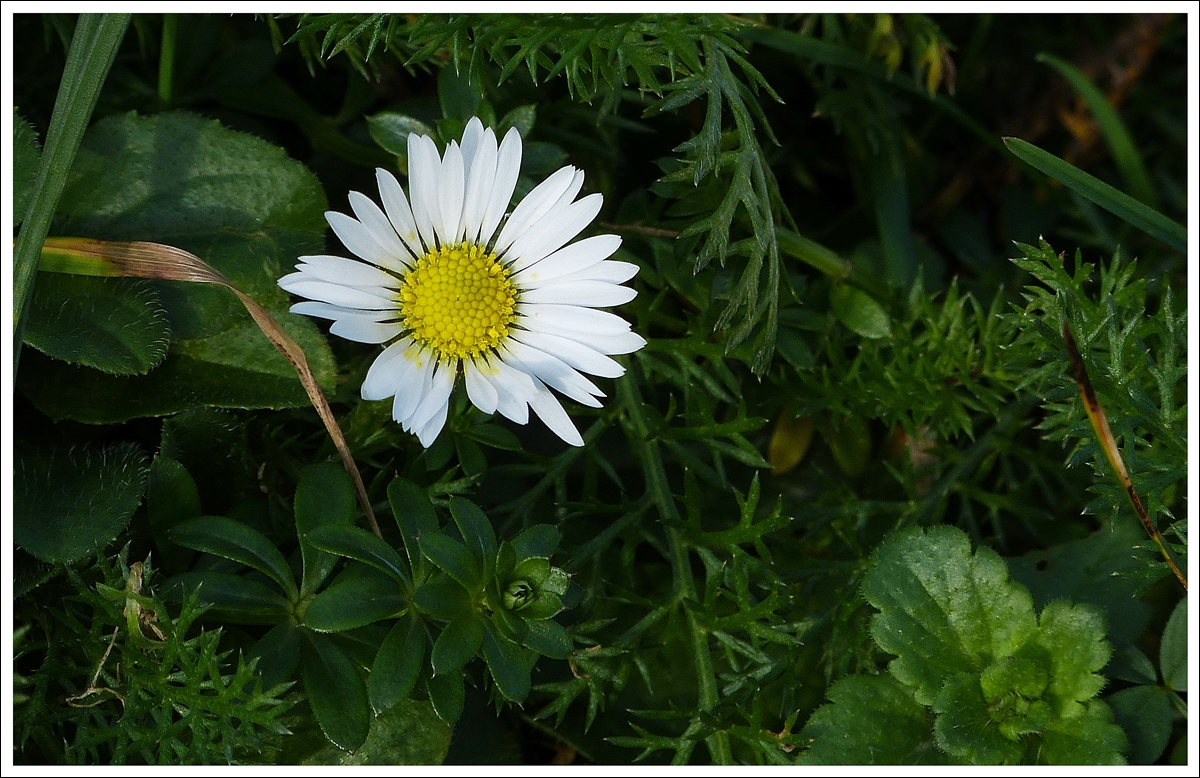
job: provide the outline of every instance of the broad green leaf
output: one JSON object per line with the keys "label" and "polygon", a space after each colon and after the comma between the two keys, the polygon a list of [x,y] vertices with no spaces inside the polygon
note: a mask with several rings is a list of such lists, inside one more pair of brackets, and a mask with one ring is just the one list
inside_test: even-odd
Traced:
{"label": "broad green leaf", "polygon": [[882,306],[866,293],[856,288],[843,283],[836,283],[831,287],[829,300],[831,309],[839,321],[850,330],[865,338],[883,338],[890,335],[890,319]]}
{"label": "broad green leaf", "polygon": [[92,278],[54,273],[41,273],[37,279],[24,341],[44,354],[69,363],[81,365],[114,375],[144,375],[164,359],[170,340],[170,328],[156,291],[150,283],[139,279],[119,278]]}
{"label": "broad green leaf", "polygon": [[407,161],[407,143],[409,134],[433,136],[434,130],[423,122],[410,116],[392,111],[385,111],[366,117],[368,132],[377,145],[386,151]]}
{"label": "broad green leaf", "polygon": [[1107,677],[1128,681],[1137,684],[1155,684],[1158,679],[1158,673],[1153,664],[1143,651],[1132,645],[1127,644],[1115,648],[1113,657],[1104,671]]}
{"label": "broad green leaf", "polygon": [[309,531],[305,536],[312,545],[327,552],[356,560],[371,566],[388,574],[406,590],[412,588],[404,562],[396,550],[372,533],[355,526],[337,525],[325,525]]}
{"label": "broad green leaf", "polygon": [[1144,567],[1148,552],[1130,550],[1144,540],[1145,532],[1135,520],[1115,520],[1087,537],[1007,560],[1013,580],[1021,583],[1029,589],[1036,609],[1041,609],[1054,600],[1069,599],[1077,603],[1088,603],[1103,610],[1109,627],[1109,635],[1115,643],[1134,643],[1149,624],[1150,608],[1136,596],[1140,582],[1134,573]]}
{"label": "broad green leaf", "polygon": [[398,620],[381,645],[373,663],[368,681],[369,696],[373,710],[378,714],[385,712],[408,697],[412,692],[418,679],[424,661],[427,638],[425,625],[421,620],[410,614]]}
{"label": "broad green leaf", "polygon": [[[514,642],[499,634],[490,622],[485,622],[486,629],[483,638],[483,651],[485,660],[498,689],[506,699],[519,703],[524,701],[531,689],[530,675],[533,662],[528,652],[524,651]],[[535,654],[532,659],[537,659]]]}
{"label": "broad green leaf", "polygon": [[1004,139],[1005,145],[1016,157],[1056,180],[1089,201],[1107,210],[1128,223],[1165,243],[1181,253],[1187,253],[1187,229],[1181,225],[1085,172],[1034,145],[1020,139],[1008,137]]}
{"label": "broad green leaf", "polygon": [[502,139],[510,127],[516,127],[522,139],[528,136],[536,122],[536,105],[521,105],[506,113],[499,123],[497,129],[497,137]]}
{"label": "broad green leaf", "polygon": [[1160,649],[1160,665],[1163,681],[1166,686],[1178,692],[1188,692],[1188,614],[1187,610],[1188,600],[1186,595],[1175,607],[1163,633]]}
{"label": "broad green leaf", "polygon": [[936,747],[933,734],[933,719],[927,708],[913,700],[912,691],[888,675],[855,675],[844,677],[827,690],[830,702],[814,712],[801,732],[802,742],[811,744],[799,757],[798,763],[808,765],[881,764],[949,764],[954,762]]}
{"label": "broad green leaf", "polygon": [[308,698],[317,721],[328,740],[342,750],[353,751],[360,747],[367,738],[371,719],[371,710],[365,683],[359,670],[347,655],[326,636],[306,633],[302,642],[302,665],[305,694]]}
{"label": "broad green leaf", "polygon": [[1071,715],[1067,708],[1072,703],[1086,701],[1098,694],[1106,680],[1099,674],[1112,656],[1112,646],[1104,640],[1105,630],[1103,618],[1097,609],[1087,605],[1076,605],[1060,600],[1051,603],[1042,611],[1036,641],[1048,652],[1052,665],[1049,692],[1059,702],[1061,715]]}
{"label": "broad green leaf", "polygon": [[388,499],[395,519],[402,534],[414,581],[419,582],[426,579],[428,572],[428,564],[420,550],[419,540],[423,535],[438,532],[438,522],[435,510],[426,490],[403,478],[396,478],[388,485]]}
{"label": "broad green leaf", "polygon": [[380,766],[409,765],[420,766],[439,765],[444,762],[450,745],[452,729],[447,723],[439,719],[428,701],[408,699],[372,719],[367,737],[363,744],[351,753],[327,746],[299,762],[303,765]]}
{"label": "broad green leaf", "polygon": [[485,583],[479,562],[463,544],[439,533],[425,534],[420,539],[420,547],[422,554],[439,568],[443,570],[469,592],[477,592]]}
{"label": "broad green leaf", "polygon": [[431,654],[431,664],[435,676],[460,670],[478,652],[484,636],[484,622],[473,612],[455,619],[445,626],[435,642]]}
{"label": "broad green leaf", "polygon": [[426,683],[426,687],[430,701],[438,717],[443,721],[450,724],[455,723],[462,714],[465,694],[463,674],[460,670],[453,672],[434,676],[429,678]]}
{"label": "broad green leaf", "polygon": [[529,623],[535,622],[551,618],[565,609],[560,596],[548,590],[543,590],[537,594],[533,600],[522,607],[515,608],[514,612],[518,614],[519,618]]}
{"label": "broad green leaf", "polygon": [[275,581],[291,601],[298,599],[298,592],[289,566],[275,545],[258,531],[240,522],[224,517],[206,516],[191,520],[177,526],[169,533],[170,539],[179,545],[230,559],[253,568]]}
{"label": "broad green leaf", "polygon": [[914,687],[917,701],[931,705],[946,680],[962,672],[978,674],[994,660],[1010,656],[1033,635],[1037,627],[1028,590],[1008,580],[1007,567],[995,552],[983,546],[972,555],[968,537],[959,529],[939,525],[928,530],[912,529],[890,535],[877,549],[862,588],[865,598],[880,611],[871,621],[871,634],[882,649],[898,656],[888,667],[898,680]]}
{"label": "broad green leaf", "polygon": [[172,578],[164,588],[165,591],[196,592],[201,603],[212,607],[211,615],[234,623],[251,624],[278,624],[288,619],[291,613],[290,603],[279,591],[257,581],[228,573],[209,571],[183,573]]}
{"label": "broad green leaf", "polygon": [[1106,702],[1111,708],[1116,722],[1125,732],[1129,740],[1128,762],[1133,765],[1150,765],[1155,763],[1165,750],[1172,732],[1173,713],[1168,691],[1157,685],[1140,685],[1120,691],[1107,698]]}
{"label": "broad green leaf", "polygon": [[481,99],[482,84],[470,82],[470,67],[459,68],[454,62],[440,70],[437,82],[439,102],[444,116],[465,122],[473,117]]}
{"label": "broad green leaf", "polygon": [[465,434],[465,436],[492,448],[511,451],[521,451],[522,447],[520,441],[511,430],[492,424],[481,424],[470,428]]}
{"label": "broad green leaf", "polygon": [[445,620],[455,619],[472,610],[470,598],[466,590],[454,580],[444,577],[440,577],[420,585],[414,592],[413,602],[419,610],[438,619]]}
{"label": "broad green leaf", "polygon": [[263,688],[271,688],[276,685],[293,679],[300,662],[300,629],[288,620],[277,624],[255,644],[247,659],[259,658],[256,670],[263,680]]}
{"label": "broad green leaf", "polygon": [[558,529],[552,525],[544,524],[538,524],[529,527],[510,542],[518,560],[534,557],[547,558],[551,557],[558,548],[560,537]]}
{"label": "broad green leaf", "polygon": [[1114,723],[1112,710],[1101,700],[1091,700],[1079,716],[1069,719],[1056,719],[1042,735],[1042,748],[1036,752],[1037,764],[1064,765],[1122,765],[1127,763],[1122,754],[1128,751],[1128,741],[1123,730]]}
{"label": "broad green leaf", "polygon": [[19,226],[23,220],[30,203],[36,178],[40,164],[41,150],[37,142],[37,131],[26,121],[20,117],[18,110],[15,106],[13,112],[13,188],[12,192],[13,222],[14,227]]}
{"label": "broad green leaf", "polygon": [[938,715],[934,727],[934,732],[939,748],[955,758],[974,765],[1018,764],[1026,748],[1015,736],[1006,736],[993,718],[993,710],[982,694],[978,675],[963,672],[949,679],[936,698],[933,708]]}
{"label": "broad green leaf", "polygon": [[44,561],[63,564],[77,561],[107,545],[124,530],[144,495],[150,460],[134,443],[122,443],[101,449],[80,448],[31,451],[26,446],[16,458],[13,473],[13,540],[28,553]]}
{"label": "broad green leaf", "polygon": [[350,526],[354,524],[356,499],[353,484],[345,469],[336,464],[326,462],[305,469],[298,482],[294,500],[294,509],[296,530],[300,540],[303,563],[302,597],[307,597],[316,592],[338,561],[337,556],[315,548],[307,539],[308,533],[323,525]]}
{"label": "broad green leaf", "polygon": [[490,520],[483,511],[470,501],[459,497],[451,497],[450,510],[468,548],[482,567],[484,579],[490,578],[494,574],[497,549],[497,540]]}
{"label": "broad green leaf", "polygon": [[526,621],[527,628],[523,641],[525,646],[541,654],[554,659],[566,659],[570,654],[573,648],[573,642],[569,633],[563,627],[553,620],[547,619],[538,621]]}
{"label": "broad green leaf", "polygon": [[199,495],[195,482],[184,466],[176,460],[161,454],[151,463],[146,493],[147,515],[156,548],[156,558],[163,569],[173,572],[182,571],[189,566],[194,554],[191,550],[177,545],[168,538],[169,531],[185,521],[198,517],[202,513]]}
{"label": "broad green leaf", "polygon": [[389,578],[358,578],[336,582],[315,596],[304,613],[304,625],[318,632],[341,632],[394,617],[407,607],[407,600],[401,595],[395,582]]}

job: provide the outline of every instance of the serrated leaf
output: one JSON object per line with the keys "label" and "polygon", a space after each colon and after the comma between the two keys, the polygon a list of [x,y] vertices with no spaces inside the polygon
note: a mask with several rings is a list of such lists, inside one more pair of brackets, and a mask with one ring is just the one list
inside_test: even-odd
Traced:
{"label": "serrated leaf", "polygon": [[396,622],[379,648],[368,679],[368,691],[372,707],[376,714],[385,712],[409,696],[415,686],[424,661],[427,638],[424,624],[410,613]]}
{"label": "serrated leaf", "polygon": [[500,635],[489,621],[484,623],[486,628],[483,640],[483,651],[485,660],[498,689],[505,698],[511,701],[521,703],[527,697],[531,689],[530,675],[532,664],[516,643]]}
{"label": "serrated leaf", "polygon": [[175,527],[169,534],[172,541],[182,546],[224,557],[248,566],[266,575],[277,583],[290,600],[295,601],[299,594],[289,566],[275,545],[257,530],[236,520],[223,517],[205,516],[185,522]]}
{"label": "serrated leaf", "polygon": [[450,505],[451,513],[469,550],[479,563],[485,579],[494,575],[497,550],[497,540],[491,522],[480,508],[468,500],[456,496],[451,498]]}
{"label": "serrated leaf", "polygon": [[98,450],[89,448],[56,449],[49,451],[23,451],[17,456],[13,476],[13,539],[23,550],[44,561],[64,564],[74,562],[104,547],[123,531],[142,499],[149,470],[149,460],[136,444],[123,443]]}
{"label": "serrated leaf", "polygon": [[407,141],[410,134],[433,136],[434,130],[423,122],[410,116],[392,111],[385,111],[366,117],[368,131],[374,142],[387,152],[407,160]]}
{"label": "serrated leaf", "polygon": [[284,621],[277,624],[254,645],[247,658],[251,660],[257,659],[256,672],[262,677],[264,688],[271,688],[294,678],[300,662],[301,648],[300,630],[291,621]]}
{"label": "serrated leaf", "polygon": [[1133,765],[1150,765],[1155,763],[1165,750],[1172,734],[1173,714],[1169,693],[1161,687],[1153,685],[1141,685],[1119,691],[1106,699],[1107,704],[1111,707],[1115,721],[1125,732],[1129,741],[1128,762]]}
{"label": "serrated leaf", "polygon": [[309,542],[315,547],[334,554],[357,560],[388,574],[407,591],[412,586],[404,562],[397,551],[377,536],[356,526],[338,525],[325,525],[309,531],[306,535]]}
{"label": "serrated leaf", "polygon": [[917,701],[930,705],[946,681],[961,672],[979,673],[996,659],[1011,655],[1032,636],[1037,627],[1028,590],[1008,580],[1007,566],[990,548],[982,547],[971,555],[969,538],[959,529],[939,525],[926,531],[917,528],[893,534],[878,547],[862,587],[865,598],[881,612],[871,620],[871,633],[880,647],[898,657],[888,666],[896,679],[914,687]]}
{"label": "serrated leaf", "polygon": [[1007,738],[993,718],[990,707],[981,690],[978,675],[963,672],[949,679],[936,698],[933,708],[938,715],[934,727],[938,747],[954,757],[974,765],[1018,764],[1026,748],[1015,736]]}
{"label": "serrated leaf", "polygon": [[560,540],[559,530],[552,525],[544,524],[538,524],[529,527],[510,542],[518,560],[534,557],[550,558],[557,551]]}
{"label": "serrated leaf", "polygon": [[394,617],[408,606],[393,579],[373,576],[337,581],[315,596],[304,613],[304,625],[318,632],[342,632]]}
{"label": "serrated leaf", "polygon": [[1106,631],[1103,618],[1098,609],[1087,605],[1076,605],[1060,600],[1048,604],[1040,616],[1036,642],[1046,649],[1052,662],[1052,668],[1049,691],[1059,702],[1061,713],[1066,705],[1091,699],[1104,687],[1105,679],[1099,674],[1112,656],[1112,646],[1103,639]]}
{"label": "serrated leaf", "polygon": [[312,466],[304,470],[298,482],[294,500],[294,510],[296,530],[300,540],[303,564],[301,596],[306,598],[316,592],[338,561],[338,557],[314,547],[308,540],[307,535],[318,527],[329,526],[352,527],[355,517],[355,494],[353,484],[345,469],[336,464],[327,462]]}
{"label": "serrated leaf", "polygon": [[308,633],[302,642],[302,655],[304,690],[323,733],[337,747],[350,752],[360,747],[366,739],[371,721],[371,713],[366,686],[358,669],[348,656],[327,637]]}
{"label": "serrated leaf", "polygon": [[73,364],[81,365],[114,375],[144,375],[164,359],[170,340],[170,327],[156,291],[149,282],[131,278],[93,278],[55,273],[40,273],[34,290],[25,337],[25,342],[49,356]]}
{"label": "serrated leaf", "polygon": [[460,670],[454,672],[431,677],[425,682],[430,701],[438,717],[443,721],[449,724],[455,724],[462,714],[465,695],[463,674]]}
{"label": "serrated leaf", "polygon": [[414,581],[419,582],[426,579],[429,566],[420,550],[419,542],[422,536],[438,532],[438,523],[436,513],[426,490],[407,480],[398,477],[388,485],[388,501],[403,538]]}
{"label": "serrated leaf", "polygon": [[932,718],[926,707],[914,701],[911,690],[888,675],[852,675],[839,680],[826,691],[830,703],[818,708],[800,733],[802,742],[810,745],[799,757],[798,763],[808,765],[875,764],[947,764],[952,762],[934,743]]}
{"label": "serrated leaf", "polygon": [[444,571],[468,592],[478,592],[485,583],[479,562],[463,544],[439,533],[426,534],[420,538],[420,548],[423,555],[436,566]]}
{"label": "serrated leaf", "polygon": [[536,121],[536,105],[521,105],[506,113],[499,123],[496,136],[501,137],[512,127],[516,127],[522,138],[526,138],[531,131]]}
{"label": "serrated leaf", "polygon": [[1163,681],[1166,686],[1178,692],[1186,693],[1188,689],[1188,599],[1185,595],[1175,607],[1163,633],[1160,649],[1160,665]]}
{"label": "serrated leaf", "polygon": [[573,649],[573,642],[567,630],[553,620],[547,619],[538,621],[527,621],[523,645],[541,654],[554,659],[566,659]]}
{"label": "serrated leaf", "polygon": [[196,592],[201,604],[211,606],[213,615],[235,623],[252,624],[277,624],[287,619],[291,611],[289,602],[280,592],[262,583],[228,573],[208,571],[195,571],[180,574],[169,580],[164,588],[164,592]]}
{"label": "serrated leaf", "polygon": [[1122,754],[1128,750],[1128,741],[1123,730],[1114,723],[1112,710],[1101,700],[1093,700],[1088,703],[1080,715],[1069,719],[1056,719],[1042,735],[1042,746],[1036,754],[1037,764],[1063,765],[1122,765],[1127,763]]}
{"label": "serrated leaf", "polygon": [[471,610],[470,598],[466,590],[458,583],[447,577],[438,577],[416,588],[412,599],[418,609],[438,619],[452,620]]}
{"label": "serrated leaf", "polygon": [[453,620],[444,627],[434,644],[431,655],[431,665],[436,675],[459,671],[478,652],[484,636],[484,623],[475,613],[467,613]]}

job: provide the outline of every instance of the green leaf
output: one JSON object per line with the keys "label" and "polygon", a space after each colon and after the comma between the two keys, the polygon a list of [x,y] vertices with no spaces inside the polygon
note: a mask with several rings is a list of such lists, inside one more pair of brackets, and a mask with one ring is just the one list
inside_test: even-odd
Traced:
{"label": "green leaf", "polygon": [[871,634],[882,649],[898,656],[888,667],[899,681],[915,687],[915,698],[923,704],[932,704],[943,685],[952,677],[964,672],[979,673],[996,659],[1010,656],[1033,635],[1037,627],[1030,597],[1026,589],[1008,580],[1007,566],[991,549],[982,546],[972,556],[968,537],[959,529],[939,525],[926,531],[916,528],[892,534],[877,548],[862,587],[865,598],[880,611],[871,621]]}
{"label": "green leaf", "polygon": [[1071,64],[1053,55],[1043,52],[1036,57],[1037,61],[1049,64],[1075,89],[1084,100],[1106,142],[1125,183],[1132,195],[1151,207],[1158,207],[1158,200],[1141,156],[1132,137],[1117,112],[1101,90]]}
{"label": "green leaf", "polygon": [[984,698],[977,674],[963,673],[950,678],[937,696],[933,708],[938,715],[934,727],[938,747],[953,757],[975,765],[1018,764],[1026,748],[1015,736],[1006,736],[994,720],[988,701]]}
{"label": "green leaf", "polygon": [[1036,755],[1038,764],[1063,765],[1122,765],[1126,763],[1121,754],[1128,750],[1128,741],[1123,730],[1114,723],[1111,709],[1101,700],[1091,700],[1078,717],[1054,720],[1043,734],[1041,748]]}
{"label": "green leaf", "polygon": [[1172,732],[1173,713],[1168,691],[1156,685],[1142,685],[1123,690],[1107,698],[1106,702],[1111,708],[1116,722],[1125,732],[1129,740],[1128,762],[1134,765],[1150,765],[1155,763],[1165,750]]}
{"label": "green leaf", "polygon": [[524,646],[553,659],[566,659],[570,654],[573,648],[573,642],[567,630],[553,620],[547,619],[536,621],[526,621],[527,628],[523,641]]}
{"label": "green leaf", "polygon": [[295,525],[300,541],[303,563],[303,577],[300,597],[307,597],[316,592],[338,561],[338,557],[314,547],[308,540],[307,535],[319,527],[330,525],[349,528],[354,524],[356,505],[354,486],[344,468],[337,464],[327,462],[312,466],[304,470],[298,482],[294,500]]}
{"label": "green leaf", "polygon": [[19,115],[18,110],[14,105],[13,114],[13,227],[19,226],[23,220],[32,197],[35,182],[40,164],[41,150],[37,142],[37,131]]}
{"label": "green leaf", "polygon": [[381,645],[374,661],[368,681],[368,691],[372,707],[376,714],[383,713],[402,701],[412,693],[423,665],[427,640],[425,625],[420,620],[409,613],[397,621]]}
{"label": "green leaf", "polygon": [[255,644],[248,656],[249,661],[257,658],[256,672],[262,677],[264,688],[270,688],[293,679],[300,662],[301,648],[300,630],[290,621],[284,621],[277,624]]}
{"label": "green leaf", "polygon": [[236,623],[249,624],[278,624],[288,619],[291,614],[291,606],[287,599],[276,590],[262,583],[229,573],[204,571],[183,573],[170,579],[164,588],[166,592],[177,591],[181,600],[183,593],[196,592],[200,602],[211,607],[210,615]]}
{"label": "green leaf", "polygon": [[304,613],[304,625],[318,632],[341,632],[394,617],[407,607],[407,601],[399,592],[395,582],[389,578],[377,577],[363,577],[336,582],[315,596]]}
{"label": "green leaf", "polygon": [[289,566],[275,545],[258,531],[247,525],[229,518],[207,516],[191,520],[175,527],[169,534],[171,540],[182,546],[213,554],[233,560],[257,570],[275,581],[291,601],[297,600],[299,595]]}
{"label": "green leaf", "polygon": [[475,613],[468,613],[453,620],[443,629],[434,644],[431,655],[431,664],[434,674],[438,675],[459,671],[478,652],[484,636],[484,623]]}
{"label": "green leaf", "polygon": [[149,460],[136,444],[122,443],[101,449],[79,448],[38,451],[23,450],[16,458],[13,476],[13,538],[17,545],[40,560],[55,563],[71,563],[103,548],[124,530],[142,499],[149,469]]}
{"label": "green leaf", "polygon": [[1018,158],[1054,179],[1089,201],[1107,210],[1128,223],[1165,243],[1181,253],[1187,253],[1187,232],[1186,228],[1107,184],[1034,145],[1020,139],[1008,137],[1004,139],[1005,146]]}
{"label": "green leaf", "polygon": [[454,62],[440,69],[437,82],[439,102],[444,116],[465,122],[472,118],[481,99],[481,85],[470,81],[470,68],[458,69]]}
{"label": "green leaf", "polygon": [[398,526],[402,534],[414,581],[424,581],[428,573],[428,565],[420,549],[419,543],[422,536],[438,532],[438,522],[435,510],[426,490],[407,480],[398,477],[388,485],[388,500]]}
{"label": "green leaf", "polygon": [[459,497],[451,497],[450,508],[452,515],[469,550],[480,564],[485,579],[491,578],[495,570],[495,560],[497,553],[497,540],[490,520],[474,503]]}
{"label": "green leaf", "polygon": [[856,288],[843,283],[836,283],[831,287],[829,300],[833,313],[844,326],[863,337],[875,339],[889,336],[891,331],[889,318],[882,306],[866,293]]}
{"label": "green leaf", "polygon": [[463,544],[439,533],[423,535],[420,539],[420,549],[424,556],[449,575],[469,592],[477,592],[484,586],[484,579],[479,562]]}
{"label": "green leaf", "polygon": [[1076,605],[1060,600],[1051,603],[1042,611],[1036,641],[1048,651],[1052,664],[1049,692],[1059,701],[1061,715],[1071,716],[1070,703],[1083,702],[1095,696],[1104,687],[1105,679],[1099,674],[1112,656],[1112,646],[1104,640],[1105,628],[1103,617],[1096,608],[1086,605]]}
{"label": "green leaf", "polygon": [[157,293],[151,284],[140,279],[120,278],[93,278],[44,272],[39,276],[32,299],[25,337],[27,343],[47,355],[66,362],[86,366],[112,375],[144,375],[164,359],[170,340],[170,328]]}
{"label": "green leaf", "polygon": [[527,138],[536,122],[536,105],[521,105],[506,113],[499,123],[496,134],[502,139],[510,128],[516,127],[522,138]]}
{"label": "green leaf", "polygon": [[836,682],[826,691],[830,702],[814,712],[800,733],[802,742],[811,744],[798,758],[800,765],[884,764],[948,764],[953,762],[934,743],[932,718],[926,707],[916,702],[911,691],[889,675],[850,675]]}
{"label": "green leaf", "polygon": [[1188,599],[1185,595],[1175,607],[1163,633],[1160,649],[1160,666],[1164,685],[1178,692],[1188,692]]}
{"label": "green leaf", "polygon": [[356,526],[338,525],[325,525],[309,531],[306,536],[309,542],[315,547],[331,553],[360,561],[388,574],[407,591],[412,585],[402,559],[396,550],[372,533]]}
{"label": "green leaf", "polygon": [[560,537],[558,529],[552,525],[544,524],[538,524],[529,527],[510,542],[518,560],[529,558],[550,558],[558,548]]}
{"label": "green leaf", "polygon": [[444,762],[450,745],[452,728],[438,717],[428,701],[402,700],[398,705],[372,719],[367,737],[361,746],[350,753],[328,746],[301,760],[302,765],[374,766],[412,765],[417,766],[439,765]]}
{"label": "green leaf", "polygon": [[465,694],[463,674],[461,670],[431,677],[425,682],[430,701],[438,717],[443,721],[449,724],[455,724],[462,714]]}
{"label": "green leaf", "polygon": [[306,633],[302,642],[302,656],[304,691],[309,700],[316,719],[327,739],[339,748],[348,751],[356,750],[365,742],[372,717],[366,687],[360,672],[348,656],[326,636]]}
{"label": "green leaf", "polygon": [[[168,538],[169,531],[179,524],[199,516],[202,512],[198,489],[190,474],[180,462],[160,453],[152,462],[147,483],[146,498],[147,516],[154,539],[156,558],[164,569],[172,572],[185,570],[190,564],[194,553],[177,545]],[[268,689],[275,684],[267,684]]]}
{"label": "green leaf", "polygon": [[486,663],[499,691],[508,700],[519,703],[524,701],[531,689],[530,673],[533,665],[524,651],[515,643],[499,634],[490,622],[485,622],[486,629],[483,639],[483,650]]}
{"label": "green leaf", "polygon": [[472,610],[469,596],[466,590],[454,580],[447,578],[436,578],[420,586],[414,591],[413,602],[420,611],[442,620],[453,620]]}
{"label": "green leaf", "polygon": [[511,430],[492,424],[481,424],[470,428],[465,434],[469,438],[492,448],[511,451],[522,451],[521,442]]}
{"label": "green leaf", "polygon": [[377,145],[393,155],[407,160],[407,141],[410,134],[433,136],[435,130],[423,122],[405,114],[392,111],[385,111],[366,117],[368,132]]}

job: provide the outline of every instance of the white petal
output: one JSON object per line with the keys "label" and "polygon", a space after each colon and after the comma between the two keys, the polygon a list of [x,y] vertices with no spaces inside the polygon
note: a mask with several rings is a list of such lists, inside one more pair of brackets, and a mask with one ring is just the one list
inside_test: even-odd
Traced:
{"label": "white petal", "polygon": [[448,413],[448,402],[447,400],[426,424],[420,429],[414,431],[424,448],[428,449],[436,440],[445,423]]}
{"label": "white petal", "polygon": [[627,287],[600,281],[585,280],[548,284],[539,288],[521,292],[521,301],[525,303],[543,303],[592,307],[606,307],[618,305],[628,302],[636,297],[637,293],[634,289]]}
{"label": "white petal", "polygon": [[513,338],[534,348],[556,357],[576,369],[589,374],[609,378],[620,377],[626,371],[619,363],[587,346],[576,341],[551,334],[515,330],[511,333]]}
{"label": "white petal", "polygon": [[630,324],[618,315],[603,311],[571,305],[518,304],[517,309],[518,316],[517,323],[524,328],[553,333],[565,331],[601,335],[616,335],[630,331]]}
{"label": "white petal", "polygon": [[351,217],[335,211],[327,211],[324,216],[337,236],[350,252],[373,264],[403,271],[405,267],[398,259],[388,252],[364,225]]}
{"label": "white petal", "polygon": [[[461,148],[464,170],[469,171],[472,166],[475,155],[485,134],[481,120],[477,117],[472,117],[467,124],[461,142]],[[493,136],[493,148],[494,146],[494,133]]]}
{"label": "white petal", "polygon": [[483,136],[468,167],[463,208],[463,220],[465,239],[486,245],[487,241],[481,238],[480,234],[486,214],[495,180],[497,168],[497,147],[494,133],[489,129]]}
{"label": "white petal", "polygon": [[506,134],[499,147],[493,185],[487,200],[486,207],[478,242],[484,245],[490,243],[510,203],[520,171],[522,154],[522,143],[519,131],[513,126]]}
{"label": "white petal", "polygon": [[396,319],[397,313],[393,310],[367,310],[331,305],[327,303],[312,301],[305,301],[291,305],[289,312],[333,320],[356,317],[369,321],[381,321],[387,319]]}
{"label": "white petal", "polygon": [[372,291],[365,288],[351,287],[328,282],[313,280],[305,273],[292,273],[279,280],[279,285],[293,294],[315,300],[345,307],[369,310],[394,310],[398,308],[398,303],[394,298],[390,300],[381,297],[378,288]]}
{"label": "white petal", "polygon": [[572,186],[577,170],[569,165],[558,170],[527,194],[514,210],[502,229],[494,250],[499,255],[527,230],[530,225],[547,213]]}
{"label": "white petal", "polygon": [[600,194],[591,194],[576,202],[570,204],[559,212],[550,214],[531,226],[526,233],[515,241],[509,251],[509,255],[515,258],[512,265],[514,269],[521,269],[537,262],[552,252],[556,251],[578,235],[597,216],[604,200]]}
{"label": "white petal", "polygon": [[537,392],[532,378],[527,373],[494,355],[488,358],[488,364],[494,372],[486,376],[497,390],[498,396],[498,412],[508,419],[522,425],[528,423],[528,403]]}
{"label": "white petal", "polygon": [[543,282],[583,270],[611,256],[621,244],[621,238],[615,235],[605,234],[587,238],[559,249],[532,265],[528,265],[514,275],[514,281],[524,286],[536,286]]}
{"label": "white petal", "polygon": [[452,245],[461,241],[463,232],[462,219],[464,188],[464,163],[460,148],[456,142],[451,141],[447,148],[441,166],[438,192],[440,217],[434,224],[442,246]]}
{"label": "white petal", "polygon": [[330,327],[330,332],[343,338],[355,342],[377,344],[389,341],[402,332],[402,327],[395,323],[378,323],[359,317],[336,320]]}
{"label": "white petal", "polygon": [[645,346],[647,341],[637,333],[631,331],[615,335],[584,334],[562,331],[556,334],[576,341],[604,354],[628,354],[639,350]]}
{"label": "white petal", "polygon": [[[464,360],[465,381],[468,396],[471,401],[478,409],[486,414],[494,413],[498,406],[498,394],[496,388],[483,376],[473,360]],[[492,372],[491,368],[485,363],[483,369]]]}
{"label": "white petal", "polygon": [[442,409],[448,402],[457,372],[457,360],[452,360],[446,361],[440,361],[435,372],[429,389],[413,413],[409,420],[410,429],[415,432],[420,429]]}
{"label": "white petal", "polygon": [[400,385],[396,392],[393,410],[393,417],[406,431],[411,428],[407,423],[413,412],[427,392],[432,381],[433,369],[436,363],[429,351],[415,344],[404,351],[404,358],[411,363],[411,368],[402,375]]}
{"label": "white petal", "polygon": [[377,181],[382,201],[389,219],[398,235],[404,242],[414,258],[418,258],[423,251],[413,215],[403,191],[396,179],[390,172],[377,167]]}
{"label": "white petal", "polygon": [[404,374],[412,368],[412,363],[404,357],[404,351],[413,345],[406,337],[385,349],[376,359],[369,368],[360,390],[363,399],[370,401],[381,400],[394,396],[401,387]]}
{"label": "white petal", "polygon": [[621,284],[636,275],[640,268],[635,264],[621,261],[605,260],[590,267],[562,277],[556,281],[562,283],[591,280],[596,281],[603,281],[616,284]]}
{"label": "white petal", "polygon": [[[300,263],[296,269],[316,279],[349,286],[369,286],[399,288],[400,282],[396,277],[387,273],[375,266],[356,260],[341,257],[321,255],[323,256],[299,256]],[[406,269],[401,264],[401,270]]]}
{"label": "white petal", "polygon": [[394,261],[383,266],[402,272],[412,263],[412,257],[399,238],[390,220],[372,200],[359,192],[351,191],[348,196],[351,207],[356,217]]}
{"label": "white petal", "polygon": [[530,375],[546,383],[580,403],[593,407],[601,407],[595,396],[604,396],[603,392],[591,382],[561,360],[545,352],[518,342],[509,344],[507,357]]}
{"label": "white petal", "polygon": [[539,391],[530,404],[540,419],[556,434],[569,445],[580,447],[584,445],[582,437],[557,399],[544,387],[539,387]]}
{"label": "white petal", "polygon": [[434,219],[440,217],[440,213],[436,213],[438,206],[438,178],[441,166],[436,147],[432,139],[426,136],[419,136],[414,133],[408,136],[408,148],[409,182],[413,215],[418,232],[426,249],[431,249],[435,244]]}

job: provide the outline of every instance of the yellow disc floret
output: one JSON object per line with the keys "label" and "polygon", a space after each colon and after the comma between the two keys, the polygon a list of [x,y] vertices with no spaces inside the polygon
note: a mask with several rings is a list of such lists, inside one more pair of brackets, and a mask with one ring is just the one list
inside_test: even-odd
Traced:
{"label": "yellow disc floret", "polygon": [[507,269],[482,247],[468,243],[434,249],[421,258],[404,278],[399,292],[401,313],[404,325],[415,341],[432,349],[439,358],[470,358],[495,348],[508,334],[510,325],[515,317],[516,289]]}

